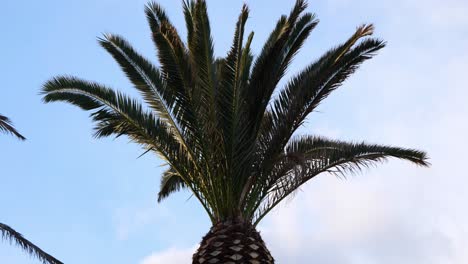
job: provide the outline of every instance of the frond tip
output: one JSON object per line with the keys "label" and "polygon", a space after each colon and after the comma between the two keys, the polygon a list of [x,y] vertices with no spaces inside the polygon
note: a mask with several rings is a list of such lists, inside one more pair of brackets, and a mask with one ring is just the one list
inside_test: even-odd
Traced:
{"label": "frond tip", "polygon": [[9,118],[5,116],[1,115],[0,116],[0,132],[10,133],[11,134],[15,136],[19,139],[22,140],[26,140],[26,138],[17,131],[13,126],[13,124]]}

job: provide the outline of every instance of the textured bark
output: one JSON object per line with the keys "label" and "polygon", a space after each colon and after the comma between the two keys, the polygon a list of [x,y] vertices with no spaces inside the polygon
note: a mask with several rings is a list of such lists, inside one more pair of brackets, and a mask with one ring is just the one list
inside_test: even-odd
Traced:
{"label": "textured bark", "polygon": [[266,246],[260,235],[250,223],[227,221],[213,226],[203,239],[198,250],[193,256],[193,264],[210,264],[214,263],[223,264],[273,264],[274,260]]}

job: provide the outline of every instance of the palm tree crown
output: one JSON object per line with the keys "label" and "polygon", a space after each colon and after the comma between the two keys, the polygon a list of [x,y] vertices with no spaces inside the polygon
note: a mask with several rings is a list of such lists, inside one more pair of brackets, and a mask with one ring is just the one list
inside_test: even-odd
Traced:
{"label": "palm tree crown", "polygon": [[249,9],[244,5],[237,21],[231,47],[224,57],[215,56],[205,0],[184,1],[183,8],[188,35],[184,42],[162,8],[157,3],[149,3],[145,9],[160,65],[157,67],[134,50],[126,40],[119,35],[105,34],[98,42],[117,62],[143,98],[143,102],[101,84],[69,76],[59,76],[45,83],[42,90],[44,102],[65,101],[90,111],[95,125],[95,137],[126,135],[150,152],[156,152],[169,166],[163,174],[158,198],[159,202],[172,193],[184,188],[188,188],[200,202],[214,224],[235,220],[255,225],[282,200],[318,174],[324,173],[341,174],[351,172],[392,157],[407,160],[419,165],[427,165],[425,153],[417,150],[370,144],[338,141],[310,135],[299,136],[294,134],[314,109],[332,92],[340,86],[365,61],[373,57],[386,44],[381,40],[372,37],[373,25],[361,25],[347,40],[331,49],[294,76],[282,87],[277,87],[292,60],[318,22],[314,14],[305,12],[307,4],[304,0],[298,0],[289,14],[281,16],[258,55],[254,57],[251,50],[253,32],[244,38]]}
{"label": "palm tree crown", "polygon": [[382,40],[369,37],[373,32],[373,25],[361,25],[348,40],[327,52],[296,75],[273,97],[279,82],[293,58],[318,22],[314,14],[305,13],[306,1],[298,0],[289,15],[280,18],[258,56],[254,58],[250,48],[253,32],[244,40],[244,28],[249,12],[247,5],[243,7],[236,25],[232,45],[225,57],[215,58],[205,0],[183,2],[188,35],[184,43],[162,8],[156,3],[148,3],[145,10],[159,58],[159,68],[136,52],[124,38],[107,33],[98,43],[116,60],[143,98],[144,103],[106,86],[74,77],[61,76],[48,81],[43,87],[44,102],[65,101],[92,112],[91,117],[96,122],[95,137],[126,135],[149,151],[157,153],[169,166],[162,177],[158,201],[183,188],[190,189],[206,210],[213,223],[232,218],[240,218],[256,223],[282,200],[307,181],[323,172],[345,173],[391,157],[405,159],[420,165],[427,165],[425,152],[394,147],[337,141],[315,136],[293,136],[295,132],[319,103],[338,87],[366,60],[371,59],[385,44]]}

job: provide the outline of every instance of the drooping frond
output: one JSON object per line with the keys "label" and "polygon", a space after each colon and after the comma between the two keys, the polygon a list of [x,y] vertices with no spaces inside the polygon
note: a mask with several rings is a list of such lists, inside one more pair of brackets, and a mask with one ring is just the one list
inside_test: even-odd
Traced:
{"label": "drooping frond", "polygon": [[146,103],[162,118],[175,127],[177,125],[172,117],[171,106],[177,99],[176,94],[171,90],[166,88],[166,84],[158,69],[157,69],[148,61],[131,48],[129,43],[120,36],[107,34],[103,38],[99,40],[100,45],[106,49],[114,58],[119,64],[127,76],[141,93],[144,98]]}
{"label": "drooping frond", "polygon": [[[251,199],[262,192],[263,185],[273,166],[293,134],[315,107],[334,90],[340,86],[357,68],[362,62],[372,57],[377,50],[381,49],[385,45],[382,41],[374,39],[368,39],[353,47],[360,39],[371,34],[373,27],[364,25],[358,28],[354,34],[344,43],[331,50],[294,77],[271,103],[271,109],[264,114],[258,140],[258,162],[253,174],[259,184],[247,186],[243,193],[251,193]],[[254,201],[243,201],[252,207]]]}
{"label": "drooping frond", "polygon": [[161,177],[160,191],[158,193],[158,202],[160,202],[164,199],[168,197],[171,193],[176,192],[183,188],[186,188],[186,184],[183,180],[173,168],[170,168],[164,172]]}
{"label": "drooping frond", "polygon": [[14,128],[12,123],[10,119],[8,117],[1,115],[0,116],[0,132],[10,133],[11,134],[15,136],[19,139],[21,140],[25,140],[26,138],[22,135]]}
{"label": "drooping frond", "polygon": [[100,39],[100,44],[115,58],[134,85],[141,93],[146,102],[166,124],[171,130],[176,138],[184,147],[193,159],[195,159],[197,148],[200,148],[200,132],[197,124],[194,118],[194,112],[191,106],[188,95],[184,92],[183,88],[170,86],[171,81],[168,81],[167,73],[162,74],[148,61],[140,55],[121,37],[114,35],[107,35],[104,39]]}
{"label": "drooping frond", "polygon": [[[96,131],[95,136],[100,137],[114,135],[119,136],[124,134],[148,148],[152,148],[167,157],[168,161],[175,160],[177,157],[170,157],[170,147],[163,145],[176,141],[168,132],[166,124],[154,116],[151,112],[145,111],[141,105],[135,100],[102,85],[86,81],[72,77],[58,77],[44,84],[43,93],[45,102],[64,101],[71,103],[85,110],[96,110],[91,115],[96,123]],[[155,139],[159,137],[165,141],[159,142]]]}
{"label": "drooping frond", "polygon": [[0,223],[0,232],[2,240],[10,241],[9,242],[18,246],[30,255],[39,259],[42,263],[47,264],[63,264],[63,263],[41,249],[30,241],[23,237],[23,235],[16,231],[14,229],[7,225]]}
{"label": "drooping frond", "polygon": [[375,164],[385,161],[389,158],[395,158],[409,161],[420,166],[428,166],[427,157],[426,153],[418,150],[364,143],[352,143],[334,140],[329,140],[322,137],[310,136],[300,136],[292,140],[286,148],[282,156],[288,159],[279,159],[271,173],[268,175],[265,187],[262,192],[262,200],[258,200],[255,216],[257,223],[272,209],[282,200],[292,193],[309,180],[321,173],[328,173],[345,176],[349,173],[354,173]]}
{"label": "drooping frond", "polygon": [[195,163],[174,136],[170,129],[165,122],[155,116],[149,111],[145,111],[141,105],[135,100],[102,85],[86,81],[72,77],[58,77],[46,83],[43,88],[44,102],[63,101],[68,102],[77,106],[85,110],[95,110],[91,115],[96,124],[95,128],[97,137],[114,135],[118,136],[125,135],[137,143],[142,145],[145,149],[152,150],[158,154],[166,161],[177,170],[202,203],[203,205],[207,206],[207,202],[203,199],[197,190],[200,180],[195,168]]}

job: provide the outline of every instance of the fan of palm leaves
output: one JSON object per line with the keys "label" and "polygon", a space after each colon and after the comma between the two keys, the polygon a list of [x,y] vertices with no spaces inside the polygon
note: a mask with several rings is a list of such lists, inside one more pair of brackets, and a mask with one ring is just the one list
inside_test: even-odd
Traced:
{"label": "fan of palm leaves", "polygon": [[213,41],[205,1],[184,1],[184,13],[187,29],[187,38],[183,40],[163,9],[156,2],[146,5],[146,13],[159,61],[159,67],[143,57],[121,35],[105,34],[98,43],[113,57],[142,96],[142,100],[133,98],[105,85],[70,76],[58,76],[44,84],[42,92],[44,102],[65,101],[90,112],[95,124],[95,136],[100,137],[125,135],[142,146],[146,151],[155,153],[168,164],[168,169],[163,173],[158,200],[162,200],[174,192],[187,187],[200,202],[214,224],[233,218],[256,224],[281,201],[311,179],[322,173],[341,174],[352,172],[390,158],[403,159],[422,166],[428,165],[426,154],[419,150],[355,142],[346,142],[309,135],[300,136],[295,133],[317,106],[335,90],[368,59],[385,46],[385,41],[371,37],[375,28],[371,25],[362,25],[344,42],[337,45],[296,74],[282,87],[278,86],[293,59],[318,22],[315,15],[305,12],[307,2],[298,0],[290,13],[280,18],[257,56],[252,55],[251,44],[254,36],[253,32],[244,38],[249,9],[244,5],[237,21],[231,47],[224,57],[214,55]]}

